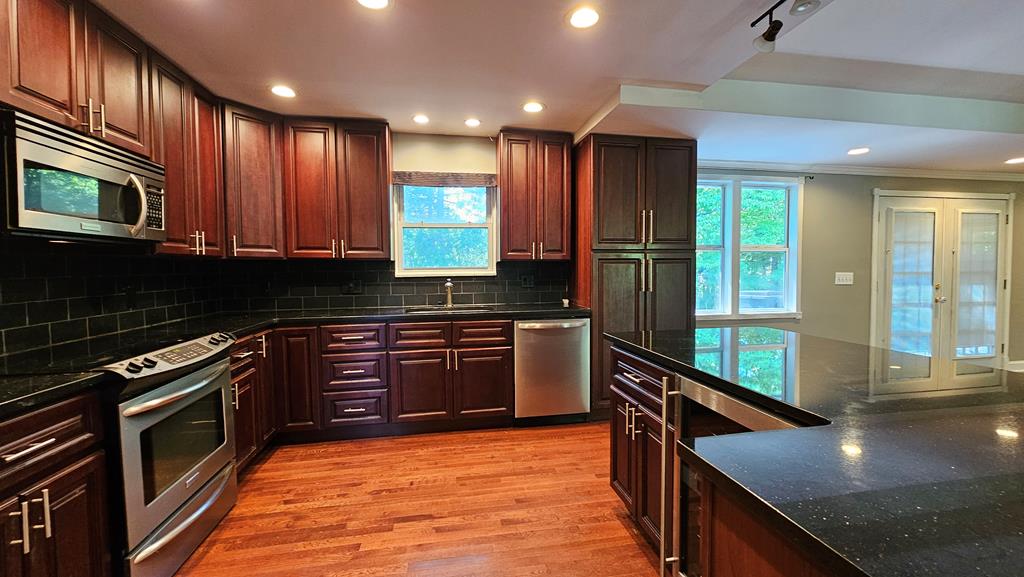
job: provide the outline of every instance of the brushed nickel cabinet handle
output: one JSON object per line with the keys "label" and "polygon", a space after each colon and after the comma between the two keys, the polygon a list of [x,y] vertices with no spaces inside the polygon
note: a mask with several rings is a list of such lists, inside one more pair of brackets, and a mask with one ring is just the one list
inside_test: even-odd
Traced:
{"label": "brushed nickel cabinet handle", "polygon": [[0,456],[5,463],[11,463],[38,451],[57,442],[57,438],[52,437],[43,441],[31,444],[26,448],[18,452]]}
{"label": "brushed nickel cabinet handle", "polygon": [[342,238],[341,243],[340,258],[344,259],[345,257],[346,250],[345,245],[345,240],[343,239]]}
{"label": "brushed nickel cabinet handle", "polygon": [[655,225],[654,216],[654,209],[650,209],[649,214],[650,224],[648,228],[649,236],[649,243],[654,243],[654,229]]}
{"label": "brushed nickel cabinet handle", "polygon": [[641,384],[642,380],[634,374],[630,373],[623,373],[623,376],[627,379],[635,383],[636,384]]}
{"label": "brushed nickel cabinet handle", "polygon": [[544,244],[542,240],[540,243],[540,260],[543,260],[544,258]]}
{"label": "brushed nickel cabinet handle", "polygon": [[642,209],[641,214],[641,243],[646,243],[647,229],[646,225],[647,221],[647,211]]}
{"label": "brushed nickel cabinet handle", "polygon": [[268,352],[267,337],[266,335],[262,335],[259,339],[261,343],[261,355],[264,359],[268,356]]}
{"label": "brushed nickel cabinet handle", "polygon": [[[669,511],[668,503],[671,499],[666,498],[669,489],[667,479],[669,472],[675,470],[674,463],[670,463],[670,455],[675,445],[675,439],[669,441],[669,405],[670,401],[676,404],[675,411],[677,418],[681,411],[681,405],[674,397],[682,397],[682,389],[676,390],[671,389],[671,377],[665,376],[661,378],[662,392],[661,427],[661,475],[660,484],[661,488],[660,521],[661,535],[659,539],[659,544],[662,574],[665,574],[669,565],[678,562],[679,558],[675,550],[677,544],[667,542],[665,537]],[[672,535],[679,535],[673,531]]]}
{"label": "brushed nickel cabinet handle", "polygon": [[232,256],[237,256],[238,252],[237,243],[237,237],[234,233],[232,236]]}
{"label": "brushed nickel cabinet handle", "polygon": [[105,104],[100,103],[100,129],[102,139],[107,137],[106,123],[105,116]]}
{"label": "brushed nickel cabinet handle", "polygon": [[206,231],[199,231],[201,243],[201,250],[202,250],[201,254],[205,256],[206,254],[205,232]]}
{"label": "brushed nickel cabinet handle", "polygon": [[451,349],[450,349],[446,351],[446,370],[450,370],[451,368],[451,359],[450,361],[451,353]]}
{"label": "brushed nickel cabinet handle", "polygon": [[631,431],[630,438],[635,441],[637,432],[636,427],[636,419],[637,407],[633,407],[630,416],[630,429]]}
{"label": "brushed nickel cabinet handle", "polygon": [[532,242],[531,245],[531,259],[536,259],[536,242]]}
{"label": "brushed nickel cabinet handle", "polygon": [[331,246],[332,258],[337,258],[338,254],[337,253],[337,243],[336,239],[332,239],[331,242]]}
{"label": "brushed nickel cabinet handle", "polygon": [[21,501],[20,511],[8,513],[10,517],[21,517],[21,539],[16,539],[9,542],[10,545],[22,545],[22,551],[25,556],[31,553],[30,533],[31,529],[29,521],[29,503],[26,501]]}
{"label": "brushed nickel cabinet handle", "polygon": [[192,252],[194,250],[196,255],[201,254],[201,247],[200,234],[198,230],[193,234],[189,235],[189,239],[195,238],[196,242],[196,245],[194,249],[191,246],[191,241],[189,244],[189,252]]}
{"label": "brushed nickel cabinet handle", "polygon": [[237,410],[239,409],[239,385],[232,385],[232,391],[233,397],[232,404],[234,409]]}
{"label": "brushed nickel cabinet handle", "polygon": [[648,272],[647,274],[648,290],[649,294],[654,292],[654,280],[653,259],[649,258],[647,260]]}
{"label": "brushed nickel cabinet handle", "polygon": [[344,370],[343,369],[342,374],[363,374],[366,372],[365,369],[350,369],[348,370]]}
{"label": "brushed nickel cabinet handle", "polygon": [[94,115],[93,108],[93,99],[88,97],[87,104],[80,104],[79,106],[85,109],[87,120],[80,123],[80,126],[87,128],[90,134],[94,133],[96,130],[93,120]]}
{"label": "brushed nickel cabinet handle", "polygon": [[631,433],[630,429],[631,425],[631,411],[634,409],[627,403],[626,407],[625,416],[625,429],[624,433],[626,437],[631,437]]}
{"label": "brushed nickel cabinet handle", "polygon": [[42,489],[42,498],[36,498],[29,501],[31,503],[41,503],[43,510],[44,523],[41,525],[31,525],[31,529],[43,529],[46,538],[52,538],[51,512],[50,508],[49,489]]}
{"label": "brushed nickel cabinet handle", "polygon": [[456,350],[452,350],[454,359],[455,372],[459,370],[459,362],[458,351]]}
{"label": "brushed nickel cabinet handle", "polygon": [[347,408],[342,411],[345,413],[359,413],[366,412],[367,408]]}
{"label": "brushed nickel cabinet handle", "polygon": [[249,357],[256,353],[252,352],[254,351],[245,351],[247,352],[240,353],[233,355],[232,356],[233,359],[237,360],[241,360]]}
{"label": "brushed nickel cabinet handle", "polygon": [[346,335],[339,338],[344,341],[360,341],[366,339],[365,335]]}

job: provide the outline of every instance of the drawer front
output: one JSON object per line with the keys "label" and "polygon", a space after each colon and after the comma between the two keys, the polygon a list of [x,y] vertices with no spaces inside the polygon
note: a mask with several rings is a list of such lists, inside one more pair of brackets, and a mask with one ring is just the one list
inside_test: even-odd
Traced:
{"label": "drawer front", "polygon": [[617,348],[611,347],[611,371],[612,383],[619,383],[620,387],[627,386],[639,402],[660,414],[662,394],[662,378],[667,376],[671,380],[675,377],[673,372],[648,362]]}
{"label": "drawer front", "polygon": [[323,397],[324,417],[323,421],[325,426],[329,428],[336,427],[375,424],[384,424],[388,422],[387,390],[363,390],[361,391],[352,391],[325,393]]}
{"label": "drawer front", "polygon": [[321,342],[324,353],[342,352],[366,350],[376,350],[385,348],[386,324],[334,325],[321,327]]}
{"label": "drawer front", "polygon": [[452,322],[424,322],[422,323],[392,323],[388,325],[388,349],[419,349],[446,348],[451,346]]}
{"label": "drawer front", "polygon": [[0,423],[0,490],[38,474],[42,470],[69,459],[100,442],[104,438],[98,396],[91,393],[70,399],[49,407]]}
{"label": "drawer front", "polygon": [[459,347],[499,346],[511,345],[513,338],[513,323],[509,321],[466,321],[454,322],[452,334],[453,346]]}
{"label": "drawer front", "polygon": [[254,368],[259,351],[259,343],[251,336],[247,336],[237,341],[231,350],[230,359],[230,372],[233,380],[240,377],[250,370]]}
{"label": "drawer front", "polygon": [[354,353],[323,355],[323,391],[379,389],[387,387],[387,357],[385,352],[374,352],[370,353]]}

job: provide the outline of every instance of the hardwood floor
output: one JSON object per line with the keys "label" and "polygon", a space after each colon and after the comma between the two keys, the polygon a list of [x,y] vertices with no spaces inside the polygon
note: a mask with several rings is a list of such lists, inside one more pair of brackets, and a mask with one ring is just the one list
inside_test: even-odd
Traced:
{"label": "hardwood floor", "polygon": [[304,577],[445,577],[607,576],[657,577],[656,557],[637,532],[608,483],[609,436],[607,423],[553,427],[465,432],[280,447],[244,476],[237,506],[178,573],[180,577],[275,576]]}

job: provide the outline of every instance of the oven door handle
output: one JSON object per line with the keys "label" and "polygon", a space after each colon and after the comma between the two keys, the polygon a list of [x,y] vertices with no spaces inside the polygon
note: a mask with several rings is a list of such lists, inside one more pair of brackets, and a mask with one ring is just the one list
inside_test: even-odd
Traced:
{"label": "oven door handle", "polygon": [[217,379],[227,371],[229,367],[225,367],[215,374],[203,380],[198,383],[180,391],[161,397],[124,409],[122,413],[123,417],[131,417],[146,413],[176,402],[203,388],[212,382]]}
{"label": "oven door handle", "polygon": [[145,188],[139,178],[134,174],[129,174],[128,181],[136,190],[140,199],[140,214],[138,220],[133,226],[129,227],[129,232],[133,238],[139,238],[143,233],[146,227],[148,216],[148,202]]}
{"label": "oven door handle", "polygon": [[[163,548],[187,530],[219,499],[227,487],[230,479],[230,469],[229,474],[224,475],[220,485],[214,493],[207,501],[172,530],[158,540],[142,550],[132,559],[133,564],[140,564],[153,555],[157,553]],[[234,467],[233,463],[228,467]]]}

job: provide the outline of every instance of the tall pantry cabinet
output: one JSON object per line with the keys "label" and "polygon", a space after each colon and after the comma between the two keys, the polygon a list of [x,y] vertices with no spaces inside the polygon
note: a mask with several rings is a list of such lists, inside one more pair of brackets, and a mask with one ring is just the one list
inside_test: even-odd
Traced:
{"label": "tall pantry cabinet", "polygon": [[676,330],[685,331],[694,329],[696,202],[696,142],[692,140],[592,134],[584,138],[575,148],[576,214],[576,259],[573,267],[572,302],[592,308],[592,412],[599,417],[608,414],[611,404],[610,375],[610,351],[601,336],[605,332],[632,332],[648,343],[654,331]]}

